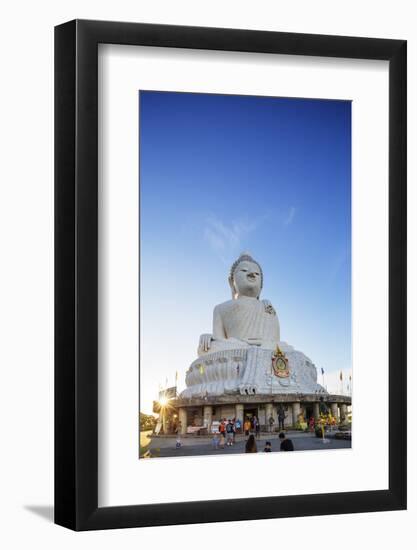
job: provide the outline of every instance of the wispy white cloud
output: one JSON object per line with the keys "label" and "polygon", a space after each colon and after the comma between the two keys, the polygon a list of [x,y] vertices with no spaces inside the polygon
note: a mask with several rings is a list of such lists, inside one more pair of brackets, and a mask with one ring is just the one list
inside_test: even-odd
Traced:
{"label": "wispy white cloud", "polygon": [[286,227],[292,223],[296,213],[296,208],[293,206],[292,205],[288,212],[286,217],[283,222]]}
{"label": "wispy white cloud", "polygon": [[214,216],[210,216],[206,221],[204,232],[204,237],[214,251],[219,254],[223,254],[236,251],[240,247],[242,246],[242,242],[245,237],[256,229],[257,225],[257,221],[248,222],[244,220],[236,220],[229,223],[226,223]]}

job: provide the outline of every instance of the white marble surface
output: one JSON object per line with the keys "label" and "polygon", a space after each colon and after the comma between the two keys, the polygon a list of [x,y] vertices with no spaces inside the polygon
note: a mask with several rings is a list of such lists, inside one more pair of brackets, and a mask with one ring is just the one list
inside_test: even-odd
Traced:
{"label": "white marble surface", "polygon": [[284,342],[279,342],[280,349],[287,355],[290,374],[288,378],[279,378],[273,374],[272,363],[272,353],[271,349],[255,346],[250,346],[207,353],[200,357],[192,363],[186,374],[186,381],[187,387],[181,394],[182,398],[217,396],[228,394],[251,394],[324,393],[324,388],[317,383],[317,373],[316,368],[310,359],[304,354]]}

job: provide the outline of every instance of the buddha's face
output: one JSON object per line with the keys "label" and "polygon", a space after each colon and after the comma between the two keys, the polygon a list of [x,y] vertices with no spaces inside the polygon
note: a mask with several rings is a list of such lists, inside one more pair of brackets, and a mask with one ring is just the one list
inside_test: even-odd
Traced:
{"label": "buddha's face", "polygon": [[253,262],[244,260],[238,264],[234,272],[233,281],[236,292],[239,296],[259,297],[261,290],[261,274],[259,266]]}

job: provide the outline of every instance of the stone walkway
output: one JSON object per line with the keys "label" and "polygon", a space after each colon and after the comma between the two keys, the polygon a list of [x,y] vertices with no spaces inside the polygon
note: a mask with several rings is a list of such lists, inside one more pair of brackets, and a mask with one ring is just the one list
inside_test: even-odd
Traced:
{"label": "stone walkway", "polygon": [[[148,449],[154,457],[194,456],[226,454],[235,454],[244,453],[246,440],[245,436],[238,436],[234,445],[230,447],[225,446],[224,449],[214,449],[210,438],[205,437],[197,438],[181,438],[181,447],[177,449],[175,438],[154,438],[150,437],[151,443]],[[287,433],[287,437],[293,441],[295,451],[312,450],[319,450],[342,449],[351,448],[351,441],[340,440],[336,440],[333,433],[326,434],[326,443],[323,442],[313,434],[294,431]],[[272,452],[279,452],[280,444],[277,432],[273,434],[263,434],[257,441],[258,452],[263,452],[265,445],[265,441],[270,441],[272,445]]]}

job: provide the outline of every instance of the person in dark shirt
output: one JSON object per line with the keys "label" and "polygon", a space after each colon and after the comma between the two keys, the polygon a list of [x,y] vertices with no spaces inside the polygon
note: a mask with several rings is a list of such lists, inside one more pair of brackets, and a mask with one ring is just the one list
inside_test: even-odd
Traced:
{"label": "person in dark shirt", "polygon": [[285,413],[284,409],[281,405],[278,411],[278,414],[279,430],[283,430],[285,429],[284,425],[286,416]]}
{"label": "person in dark shirt", "polygon": [[253,434],[251,434],[248,439],[246,443],[245,449],[245,453],[257,453],[257,448],[255,438]]}
{"label": "person in dark shirt", "polygon": [[270,441],[266,441],[265,445],[264,452],[272,452],[272,448],[271,443]]}
{"label": "person in dark shirt", "polygon": [[280,446],[280,450],[283,451],[294,451],[294,446],[292,440],[288,439],[282,431],[279,435],[279,438],[281,442]]}
{"label": "person in dark shirt", "polygon": [[226,426],[226,430],[227,446],[231,446],[233,445],[234,437],[234,432],[235,430],[234,425],[230,419],[229,419],[228,423]]}

